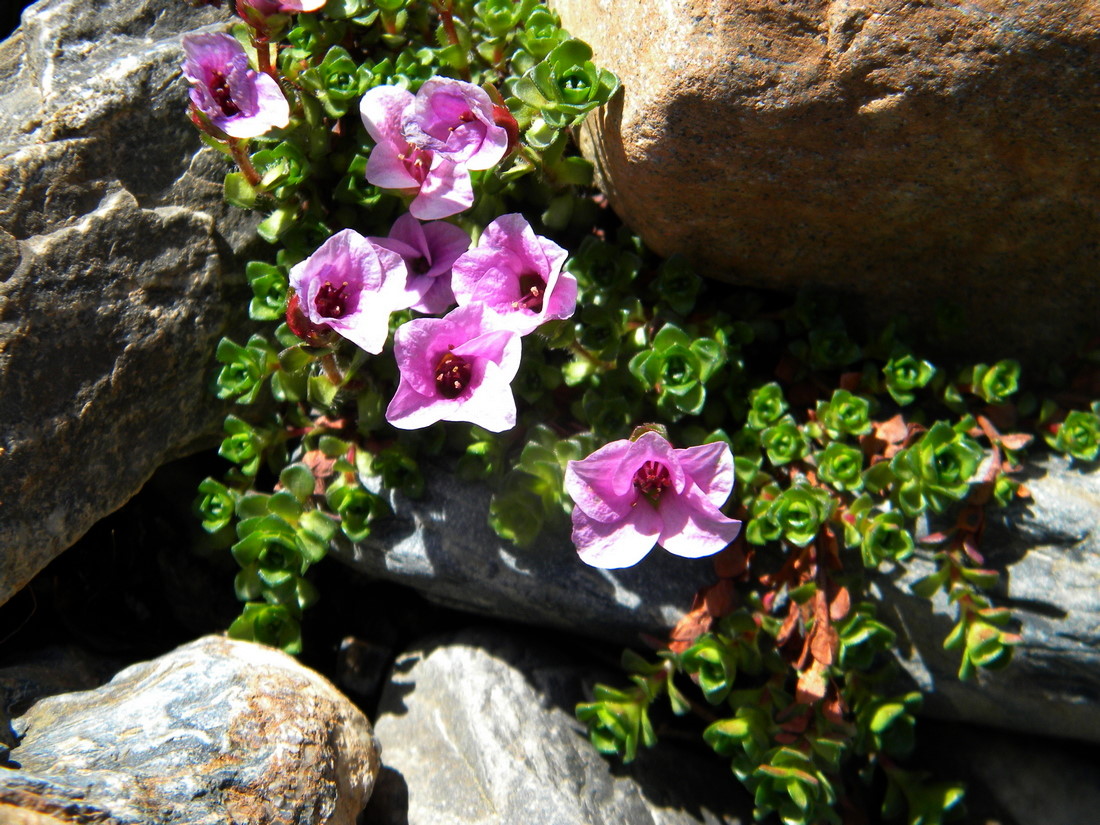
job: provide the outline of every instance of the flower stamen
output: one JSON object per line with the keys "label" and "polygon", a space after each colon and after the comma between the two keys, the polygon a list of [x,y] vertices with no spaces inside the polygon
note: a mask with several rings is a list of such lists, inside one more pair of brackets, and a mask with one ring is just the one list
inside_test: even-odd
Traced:
{"label": "flower stamen", "polygon": [[470,364],[463,358],[455,355],[451,352],[446,352],[437,363],[434,371],[436,387],[440,395],[448,399],[457,398],[470,382],[472,370]]}
{"label": "flower stamen", "polygon": [[215,69],[212,73],[209,89],[215,101],[226,117],[231,117],[240,113],[240,109],[233,100],[226,76]]}
{"label": "flower stamen", "polygon": [[638,493],[646,498],[655,506],[665,490],[672,486],[669,470],[664,464],[651,460],[646,462],[634,473],[633,484]]}
{"label": "flower stamen", "polygon": [[350,284],[345,280],[339,288],[335,287],[327,279],[319,289],[315,301],[315,306],[317,310],[323,317],[339,319],[344,317],[349,311],[348,297],[346,291]]}
{"label": "flower stamen", "polygon": [[534,273],[525,273],[519,277],[520,298],[512,303],[512,309],[526,309],[536,313],[542,311],[546,285],[545,281],[538,275]]}

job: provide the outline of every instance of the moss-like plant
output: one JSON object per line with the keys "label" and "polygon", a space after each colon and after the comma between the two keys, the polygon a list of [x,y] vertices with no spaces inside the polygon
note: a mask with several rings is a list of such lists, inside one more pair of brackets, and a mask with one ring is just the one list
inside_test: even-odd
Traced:
{"label": "moss-like plant", "polygon": [[[876,613],[866,574],[903,567],[919,549],[932,554],[935,570],[913,587],[919,597],[945,592],[956,614],[945,646],[958,654],[961,679],[1009,664],[1019,624],[992,594],[998,573],[986,568],[978,545],[987,509],[1027,493],[1013,477],[1033,432],[1079,463],[1100,456],[1100,407],[1056,386],[1041,405],[1013,359],[953,369],[926,361],[889,326],[854,328],[830,299],[805,293],[792,300],[707,283],[681,258],[659,261],[593,197],[591,168],[569,141],[584,117],[616,93],[618,82],[539,0],[338,0],[283,3],[240,1],[233,35],[200,35],[186,40],[192,119],[206,143],[226,157],[225,198],[264,214],[258,233],[274,246],[269,260],[248,263],[249,315],[262,329],[242,344],[225,338],[217,349],[213,392],[236,403],[219,453],[231,464],[222,479],[203,480],[195,506],[212,542],[229,549],[240,567],[234,586],[245,607],[229,634],[299,651],[303,613],[319,596],[308,578],[334,541],[362,541],[389,511],[377,487],[424,495],[423,459],[447,455],[460,476],[490,484],[496,491],[486,518],[500,536],[524,546],[545,529],[573,532],[588,561],[613,557],[645,526],[641,555],[657,542],[685,555],[716,551],[716,579],[650,662],[628,651],[629,688],[600,687],[577,710],[598,749],[630,759],[657,740],[649,711],[665,695],[675,714],[706,710],[705,740],[754,794],[759,817],[774,812],[787,823],[836,822],[857,778],[881,777],[883,814],[931,824],[959,807],[962,789],[901,767],[912,745],[919,694],[891,695],[887,687],[896,635]],[[932,535],[919,534],[916,520],[930,514],[949,526]],[[635,456],[596,473],[591,456]]]}

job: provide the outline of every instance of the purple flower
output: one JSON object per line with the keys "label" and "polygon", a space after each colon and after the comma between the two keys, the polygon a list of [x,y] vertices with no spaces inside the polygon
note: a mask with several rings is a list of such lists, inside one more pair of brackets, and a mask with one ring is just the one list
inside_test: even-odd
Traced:
{"label": "purple flower", "polygon": [[606,445],[582,460],[568,462],[564,479],[565,488],[574,501],[572,537],[582,560],[592,566],[604,568],[628,567],[643,559],[656,543],[677,556],[696,558],[719,552],[738,535],[741,522],[727,517],[718,510],[734,487],[733,456],[724,442],[677,450],[657,432],[647,431],[636,440],[619,440]]}
{"label": "purple flower", "polygon": [[230,35],[221,33],[184,35],[183,45],[186,56],[182,71],[192,86],[190,100],[195,109],[208,117],[212,125],[234,138],[249,138],[264,134],[272,128],[286,126],[289,121],[289,105],[277,82],[267,74],[259,73],[250,68],[244,48]]}
{"label": "purple flower", "polygon": [[370,183],[385,189],[403,190],[415,193],[408,209],[413,216],[422,220],[445,218],[463,211],[473,205],[474,197],[469,172],[465,166],[452,162],[439,153],[415,145],[405,133],[405,126],[411,121],[416,99],[407,90],[394,86],[378,86],[369,90],[361,100],[360,111],[364,125],[376,144],[368,158],[366,178]]}
{"label": "purple flower", "polygon": [[444,313],[456,303],[451,287],[451,268],[455,260],[470,247],[470,239],[463,229],[447,222],[437,221],[422,224],[407,213],[396,220],[387,238],[370,238],[378,245],[396,252],[404,259],[408,272],[407,289],[415,301],[410,308],[434,315]]}
{"label": "purple flower", "polygon": [[528,334],[547,320],[569,318],[575,310],[578,284],[573,276],[561,271],[568,252],[549,240],[536,234],[521,214],[507,214],[487,225],[476,248],[465,253],[453,264],[452,287],[459,306],[475,302],[485,303],[501,328],[511,329],[522,335]]}
{"label": "purple flower", "polygon": [[318,10],[325,5],[326,0],[236,0],[236,8],[239,15],[246,20],[250,20],[252,16],[248,11],[254,11],[264,17],[280,13],[309,12]]}
{"label": "purple flower", "polygon": [[489,96],[483,89],[468,82],[442,77],[434,77],[423,83],[416,96],[410,119],[405,123],[404,132],[409,141],[419,148],[429,150],[470,170],[485,170],[493,167],[502,160],[509,148],[509,138],[507,129],[496,124],[495,108]]}
{"label": "purple flower", "polygon": [[310,257],[294,266],[289,273],[290,285],[299,298],[299,308],[309,321],[316,326],[331,328],[369,353],[380,354],[388,335],[388,320],[392,311],[409,307],[410,299],[405,289],[407,274],[404,262],[397,253],[377,246],[353,230],[345,229],[326,240]]}
{"label": "purple flower", "polygon": [[386,411],[386,419],[397,428],[408,429],[421,428],[441,420],[470,422],[493,432],[501,432],[515,426],[516,408],[509,384],[518,370],[521,352],[521,339],[512,332],[496,329],[486,323],[488,314],[480,304],[475,304],[453,310],[446,317],[415,319],[404,324],[395,333],[395,356],[400,372],[399,386]]}

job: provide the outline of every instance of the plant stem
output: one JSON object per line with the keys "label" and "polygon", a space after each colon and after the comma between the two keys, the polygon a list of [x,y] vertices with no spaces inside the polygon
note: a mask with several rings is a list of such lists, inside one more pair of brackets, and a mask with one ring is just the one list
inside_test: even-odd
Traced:
{"label": "plant stem", "polygon": [[261,177],[258,173],[253,165],[246,149],[247,143],[239,139],[229,137],[228,141],[231,152],[234,159],[248,183],[253,186],[258,186],[261,181]]}
{"label": "plant stem", "polygon": [[344,379],[338,368],[333,353],[330,352],[321,357],[321,364],[326,376],[333,385],[338,387],[343,384]]}

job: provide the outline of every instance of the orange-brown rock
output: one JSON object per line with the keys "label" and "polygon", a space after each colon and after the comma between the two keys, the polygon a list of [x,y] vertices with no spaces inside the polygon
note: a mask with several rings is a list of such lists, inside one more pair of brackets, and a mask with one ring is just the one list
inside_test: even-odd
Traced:
{"label": "orange-brown rock", "polygon": [[617,212],[660,254],[685,253],[708,274],[730,281],[782,287],[816,283],[871,297],[880,309],[929,309],[942,298],[958,303],[968,322],[965,342],[1005,354],[1023,346],[1035,353],[1090,329],[1100,309],[1100,95],[1100,1],[1082,0],[552,0],[567,29],[593,46],[597,64],[614,70],[623,81],[623,95],[589,118],[583,133],[584,151],[597,165],[597,177]]}

